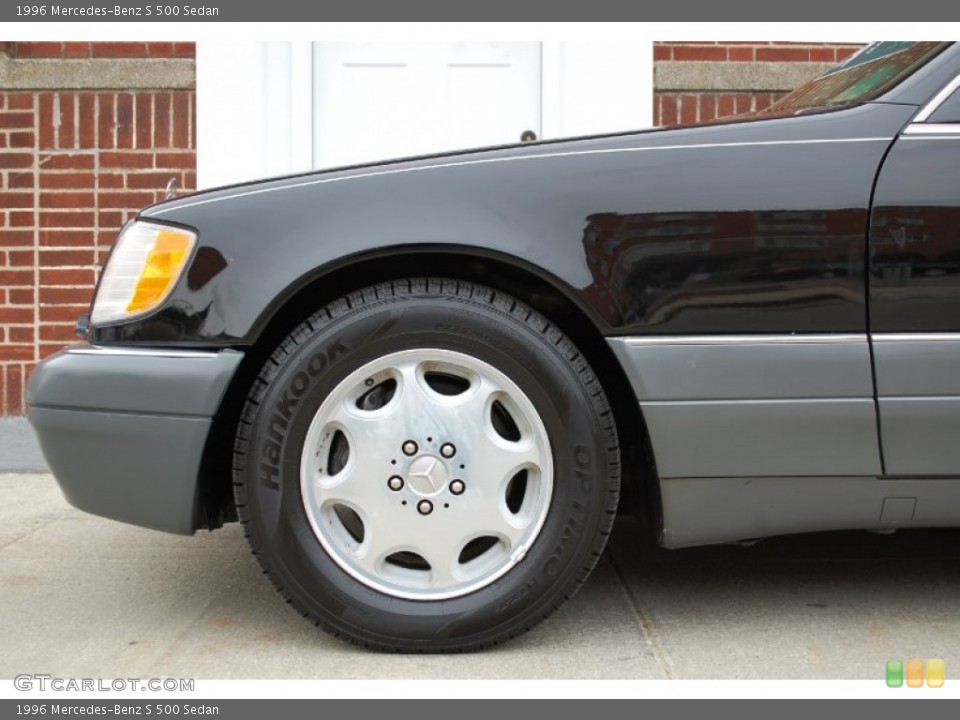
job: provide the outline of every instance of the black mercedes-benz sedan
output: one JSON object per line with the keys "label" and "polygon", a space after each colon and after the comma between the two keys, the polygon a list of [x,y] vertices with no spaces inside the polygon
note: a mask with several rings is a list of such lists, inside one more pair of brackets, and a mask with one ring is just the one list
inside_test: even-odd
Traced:
{"label": "black mercedes-benz sedan", "polygon": [[367,647],[406,651],[475,650],[514,637],[550,614],[584,582],[601,553],[618,507],[640,511],[663,546],[673,548],[811,531],[960,526],[960,44],[876,43],[760,114],[704,125],[461,152],[317,172],[207,191],[150,206],[122,230],[100,278],[84,341],[43,362],[28,387],[29,415],[63,493],[78,509],[183,535],[239,520],[268,577],[295,608],[327,630]]}

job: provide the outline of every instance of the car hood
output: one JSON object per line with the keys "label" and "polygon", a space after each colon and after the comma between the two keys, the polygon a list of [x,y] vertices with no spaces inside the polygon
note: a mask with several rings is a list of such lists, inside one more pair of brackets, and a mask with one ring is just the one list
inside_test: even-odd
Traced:
{"label": "car hood", "polygon": [[829,113],[781,117],[738,117],[724,123],[673,128],[661,128],[625,133],[473,149],[334,168],[243,183],[206,190],[157,203],[143,210],[142,217],[171,216],[176,209],[265,192],[281,192],[286,189],[343,179],[406,173],[438,167],[484,163],[502,163],[529,157],[603,153],[629,148],[658,147],[666,149],[672,146],[683,147],[793,141],[801,142],[812,139],[847,139],[858,134],[870,135],[870,122],[851,122],[851,115],[862,115],[865,121],[869,116],[870,104]]}

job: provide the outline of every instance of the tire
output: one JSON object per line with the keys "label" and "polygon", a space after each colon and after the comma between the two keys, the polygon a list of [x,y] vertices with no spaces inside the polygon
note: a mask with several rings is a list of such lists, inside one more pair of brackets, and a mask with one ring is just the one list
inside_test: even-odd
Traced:
{"label": "tire", "polygon": [[235,500],[255,557],[283,596],[304,615],[332,634],[373,649],[409,652],[476,651],[521,634],[548,616],[581,587],[598,559],[611,529],[619,493],[620,459],[613,415],[598,379],[576,347],[547,319],[510,297],[482,286],[450,280],[412,279],[369,287],[331,303],[304,322],[282,342],[259,373],[242,412],[234,453]]}

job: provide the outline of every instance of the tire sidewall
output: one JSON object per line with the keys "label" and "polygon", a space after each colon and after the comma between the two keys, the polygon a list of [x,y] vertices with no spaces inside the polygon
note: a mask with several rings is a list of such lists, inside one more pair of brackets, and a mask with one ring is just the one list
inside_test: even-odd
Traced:
{"label": "tire sidewall", "polygon": [[[304,328],[295,337],[295,349],[284,358],[269,381],[252,422],[247,463],[243,473],[250,533],[262,563],[299,607],[325,624],[375,643],[438,647],[462,644],[520,630],[546,614],[574,591],[595,561],[597,538],[607,517],[608,439],[599,422],[597,406],[571,361],[533,325],[503,309],[469,299],[442,295],[434,297],[403,296],[385,299],[345,311],[316,329]],[[524,559],[494,582],[465,596],[435,601],[405,600],[373,590],[348,574],[326,553],[309,523],[301,490],[301,457],[307,432],[323,400],[358,367],[391,353],[418,348],[435,348],[464,353],[485,361],[511,378],[537,409],[550,439],[554,471],[552,499],[543,527]]]}

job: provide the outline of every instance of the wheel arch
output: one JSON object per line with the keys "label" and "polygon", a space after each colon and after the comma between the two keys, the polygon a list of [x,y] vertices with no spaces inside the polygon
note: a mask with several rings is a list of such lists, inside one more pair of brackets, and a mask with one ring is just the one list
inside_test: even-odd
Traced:
{"label": "wheel arch", "polygon": [[558,326],[584,354],[601,381],[613,409],[621,446],[622,478],[621,509],[640,513],[657,532],[660,526],[660,495],[652,449],[641,411],[625,372],[605,340],[606,323],[579,299],[575,290],[561,280],[520,259],[488,251],[457,246],[412,248],[351,257],[332,267],[319,268],[303,276],[282,298],[265,311],[256,327],[255,338],[222,401],[212,426],[201,466],[198,526],[212,529],[237,519],[231,483],[231,457],[236,427],[245,398],[262,365],[284,337],[313,312],[340,297],[368,285],[411,277],[443,277],[480,284],[510,295],[532,307]]}

